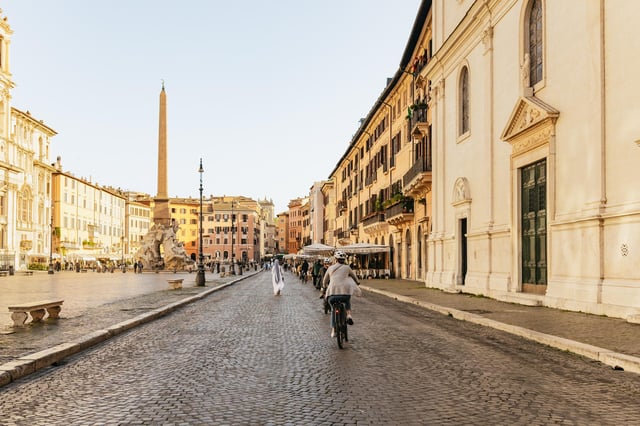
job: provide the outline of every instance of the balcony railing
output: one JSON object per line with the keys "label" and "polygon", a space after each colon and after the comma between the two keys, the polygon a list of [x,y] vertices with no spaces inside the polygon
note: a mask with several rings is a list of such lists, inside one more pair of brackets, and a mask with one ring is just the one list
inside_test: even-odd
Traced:
{"label": "balcony railing", "polygon": [[418,107],[414,109],[411,116],[408,120],[407,140],[411,140],[412,134],[414,129],[418,124],[427,122],[427,110],[426,105],[423,107]]}
{"label": "balcony railing", "polygon": [[363,226],[369,226],[380,222],[384,222],[385,220],[385,213],[376,213],[374,214],[369,216],[363,219],[362,222]]}
{"label": "balcony railing", "polygon": [[412,182],[414,178],[422,173],[432,171],[431,159],[419,157],[413,165],[405,174],[403,177],[403,184],[406,188]]}
{"label": "balcony railing", "polygon": [[386,208],[385,213],[385,218],[388,223],[395,226],[413,220],[414,212],[414,200],[411,198],[407,198]]}

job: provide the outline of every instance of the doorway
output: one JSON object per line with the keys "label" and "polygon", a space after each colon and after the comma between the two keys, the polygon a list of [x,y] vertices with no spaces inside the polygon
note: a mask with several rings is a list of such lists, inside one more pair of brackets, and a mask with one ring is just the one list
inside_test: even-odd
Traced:
{"label": "doorway", "polygon": [[460,275],[458,279],[458,285],[465,285],[465,281],[467,272],[467,218],[462,218],[459,222],[459,226],[460,236],[459,240],[460,244]]}
{"label": "doorway", "polygon": [[546,243],[546,159],[521,168],[521,228],[522,262],[521,266],[522,278],[522,291],[537,294],[546,294],[547,281]]}

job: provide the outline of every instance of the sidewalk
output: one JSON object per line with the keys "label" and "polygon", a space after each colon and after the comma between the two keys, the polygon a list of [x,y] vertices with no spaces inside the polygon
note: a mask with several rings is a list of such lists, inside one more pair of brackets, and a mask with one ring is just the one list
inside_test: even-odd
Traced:
{"label": "sidewalk", "polygon": [[601,362],[612,367],[640,374],[640,325],[629,323],[622,319],[612,318],[543,307],[533,307],[499,301],[474,295],[458,293],[448,293],[440,290],[426,288],[423,282],[406,280],[396,280],[373,279],[361,281],[361,288],[448,315],[457,319],[471,322],[498,329],[563,350],[569,351]]}

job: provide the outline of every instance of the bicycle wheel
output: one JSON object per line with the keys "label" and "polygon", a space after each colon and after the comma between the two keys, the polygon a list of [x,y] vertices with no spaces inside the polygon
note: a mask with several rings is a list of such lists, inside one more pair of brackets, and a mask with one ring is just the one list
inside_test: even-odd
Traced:
{"label": "bicycle wheel", "polygon": [[344,306],[340,303],[336,303],[336,306],[333,311],[334,313],[335,323],[334,321],[335,327],[336,333],[335,333],[339,349],[343,349],[343,340],[344,334],[343,336],[344,316]]}
{"label": "bicycle wheel", "polygon": [[348,331],[348,325],[346,321],[346,312],[345,314],[345,320],[343,324],[343,327],[344,341],[348,342],[348,334],[347,329]]}

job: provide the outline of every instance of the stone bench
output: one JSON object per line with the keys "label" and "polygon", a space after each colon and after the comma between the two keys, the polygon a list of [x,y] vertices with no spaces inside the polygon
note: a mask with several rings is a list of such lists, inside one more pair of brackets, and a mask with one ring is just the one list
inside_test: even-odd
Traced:
{"label": "stone bench", "polygon": [[31,270],[22,270],[17,272],[21,275],[29,276],[33,275],[33,271]]}
{"label": "stone bench", "polygon": [[3,277],[8,276],[9,272],[7,271],[3,271],[5,270],[1,271],[0,272],[0,277]]}
{"label": "stone bench", "polygon": [[49,318],[55,319],[59,318],[59,313],[64,300],[43,300],[39,301],[17,305],[9,306],[8,311],[12,312],[11,317],[14,323],[14,326],[24,326],[29,314],[32,316],[32,323],[36,323],[42,321],[46,311],[49,315]]}
{"label": "stone bench", "polygon": [[171,289],[181,289],[182,287],[183,279],[170,279],[166,281],[168,282]]}

